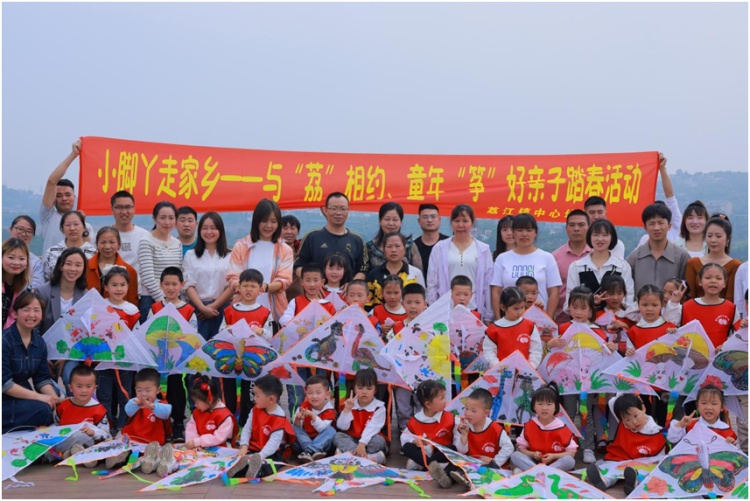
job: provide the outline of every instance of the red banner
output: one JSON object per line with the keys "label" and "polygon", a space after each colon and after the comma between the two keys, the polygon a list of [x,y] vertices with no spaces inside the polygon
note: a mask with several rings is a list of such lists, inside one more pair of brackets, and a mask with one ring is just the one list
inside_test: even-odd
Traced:
{"label": "red banner", "polygon": [[568,211],[581,207],[589,196],[602,196],[608,203],[608,215],[616,225],[641,226],[640,211],[654,200],[658,170],[658,152],[566,155],[420,155],[295,152],[178,145],[84,136],[82,143],[78,206],[89,215],[110,215],[110,196],[118,190],[126,190],[134,194],[138,214],[148,214],[160,200],[171,200],[176,206],[189,205],[199,212],[211,210],[224,212],[252,210],[260,198],[272,198],[283,209],[321,208],[328,193],[339,191],[347,194],[352,210],[375,211],[387,200],[398,201],[407,213],[416,214],[421,203],[435,203],[445,215],[458,203],[472,204],[477,218],[499,218],[507,214],[532,213],[538,221],[564,222]]}

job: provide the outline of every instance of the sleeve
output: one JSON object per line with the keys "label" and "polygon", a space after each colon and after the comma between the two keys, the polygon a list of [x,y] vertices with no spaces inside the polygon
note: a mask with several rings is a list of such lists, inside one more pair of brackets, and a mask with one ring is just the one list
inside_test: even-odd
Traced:
{"label": "sleeve", "polygon": [[[577,261],[570,264],[567,275],[566,288],[566,297],[564,298],[563,309],[564,312],[569,313],[568,303],[571,290],[580,285],[580,276],[578,272],[577,273],[578,268]],[[561,302],[563,299],[561,297]]]}
{"label": "sleeve", "polygon": [[403,430],[405,431],[401,432],[400,439],[401,446],[403,447],[404,444],[409,443],[415,443],[417,438],[409,429],[407,423],[407,427]]}
{"label": "sleeve", "polygon": [[368,444],[373,437],[380,432],[381,428],[385,425],[386,419],[386,412],[384,406],[378,406],[375,411],[371,419],[370,419],[365,427],[359,440],[360,443]]}
{"label": "sleeve", "polygon": [[209,433],[198,436],[195,440],[197,445],[201,447],[223,446],[226,444],[227,440],[231,438],[232,432],[234,425],[231,418],[229,418],[224,420],[221,424],[213,433]]}
{"label": "sleeve", "polygon": [[319,416],[315,416],[311,423],[314,429],[319,433],[324,431],[327,427],[332,426],[333,420],[322,420]]}
{"label": "sleeve", "polygon": [[140,241],[137,254],[138,258],[141,283],[146,291],[155,301],[159,301],[163,299],[163,294],[159,286],[159,279],[155,276],[154,267],[154,249],[150,242],[144,239]]}
{"label": "sleeve", "polygon": [[530,338],[529,355],[529,363],[536,369],[537,369],[542,360],[543,347],[540,335],[535,324]]}
{"label": "sleeve", "polygon": [[195,311],[193,311],[188,322],[190,326],[197,330],[198,328],[198,320]]}
{"label": "sleeve", "polygon": [[[293,277],[294,255],[292,248],[285,243],[281,242],[281,244],[277,246],[279,257],[279,263],[276,272],[271,281],[278,282],[282,284],[280,291],[276,294],[283,293],[289,287],[292,282]],[[286,299],[285,294],[283,299]]]}
{"label": "sleeve", "polygon": [[[311,247],[311,243],[309,240],[310,233],[308,233],[303,239],[300,245],[299,253],[298,253],[296,261],[294,263],[294,267],[295,269],[300,267],[311,262],[312,258]],[[354,271],[353,274],[357,274]]]}
{"label": "sleeve", "polygon": [[468,440],[466,444],[461,443],[461,436],[456,427],[456,431],[454,434],[454,445],[456,448],[457,452],[461,453],[462,454],[467,454],[468,452]]}
{"label": "sleeve", "polygon": [[[438,268],[444,264],[439,262],[435,251],[440,249],[433,248],[433,250],[430,254],[426,286],[426,299],[428,304],[433,304],[438,300],[439,290],[439,272]],[[439,241],[435,246],[436,248],[439,244]]]}
{"label": "sleeve", "polygon": [[669,208],[672,214],[670,229],[668,231],[668,239],[673,241],[680,236],[680,232],[682,221],[682,216],[676,196],[666,197],[664,201],[665,205]]}
{"label": "sleeve", "polygon": [[483,355],[488,364],[488,368],[492,368],[499,363],[499,359],[497,357],[497,345],[485,334],[483,341]]}
{"label": "sleeve", "polygon": [[135,398],[131,398],[126,404],[125,407],[125,411],[129,418],[130,417],[134,416],[138,411],[139,410],[139,406],[135,403]]}
{"label": "sleeve", "polygon": [[[698,275],[698,269],[690,262],[694,259],[698,259],[698,263],[700,263],[700,258],[692,258],[689,260],[683,275],[690,289],[689,292],[691,297],[698,297],[696,293],[699,284]],[[663,286],[664,284],[659,285]]]}
{"label": "sleeve", "polygon": [[565,447],[565,452],[571,452],[575,453],[578,449],[578,443],[577,443],[575,435],[572,435],[569,444]]}
{"label": "sleeve", "polygon": [[284,430],[279,429],[271,433],[266,444],[259,453],[264,460],[271,456],[277,452],[281,444],[284,434]]}
{"label": "sleeve", "polygon": [[266,321],[263,326],[263,333],[262,338],[269,343],[273,336],[273,316],[269,311]]}
{"label": "sleeve", "polygon": [[46,344],[40,337],[41,345],[41,355],[40,362],[35,371],[32,377],[36,391],[41,393],[41,389],[45,386],[53,384],[52,378],[49,369]]}
{"label": "sleeve", "polygon": [[523,448],[527,450],[529,450],[529,444],[526,438],[525,437],[525,425],[524,427],[519,435],[516,440],[516,445],[519,451]]}
{"label": "sleeve", "polygon": [[193,441],[197,441],[200,436],[198,433],[196,423],[192,414],[185,428],[185,441],[188,442]]}
{"label": "sleeve", "polygon": [[106,413],[100,421],[93,429],[95,433],[95,439],[100,441],[112,439],[109,422]]}
{"label": "sleeve", "polygon": [[246,422],[242,429],[240,440],[240,446],[248,446],[251,439],[252,426],[253,414],[253,410],[251,409]]}
{"label": "sleeve", "polygon": [[546,263],[545,266],[546,283],[546,287],[558,287],[562,285],[562,281],[557,263],[551,253],[546,252],[544,253]]}
{"label": "sleeve", "polygon": [[510,439],[504,429],[501,433],[500,440],[499,439],[500,450],[494,458],[495,463],[500,467],[509,459],[511,455],[514,451],[514,447]]}
{"label": "sleeve", "polygon": [[686,428],[677,426],[676,425],[680,420],[672,420],[669,427],[667,434],[667,441],[674,445],[681,440],[686,434]]}
{"label": "sleeve", "polygon": [[422,271],[417,268],[414,270],[414,274],[416,278],[417,283],[423,286],[424,288],[426,285],[425,280]]}
{"label": "sleeve", "polygon": [[670,300],[665,307],[662,315],[665,321],[672,323],[677,326],[681,326],[682,314],[682,305],[674,302]]}
{"label": "sleeve", "polygon": [[477,306],[483,321],[494,321],[494,314],[492,306],[492,297],[490,284],[494,271],[494,264],[492,258],[492,254],[488,246],[484,244],[481,249],[477,249],[480,253],[480,263],[478,264],[477,275],[482,273],[482,277],[477,276],[477,284],[480,284],[482,294],[477,296]]}
{"label": "sleeve", "polygon": [[198,285],[194,277],[194,268],[197,264],[197,257],[192,249],[187,252],[183,258],[182,266],[183,274],[184,272],[185,286],[184,288],[186,291],[188,287],[197,287]]}
{"label": "sleeve", "polygon": [[342,411],[339,415],[336,422],[336,426],[340,431],[345,431],[349,429],[353,420],[353,416],[352,412]]}
{"label": "sleeve", "polygon": [[501,253],[496,259],[493,266],[493,271],[490,283],[491,286],[503,287],[502,277],[503,261],[503,257]]}
{"label": "sleeve", "polygon": [[45,281],[44,276],[44,268],[42,260],[38,258],[36,258],[33,263],[32,268],[32,277],[31,288],[35,289],[42,285]]}
{"label": "sleeve", "polygon": [[233,280],[237,280],[242,271],[244,271],[249,253],[243,258],[244,250],[243,251],[244,244],[239,241],[233,246],[230,256],[228,269],[226,277],[227,284],[231,286]]}
{"label": "sleeve", "polygon": [[[421,271],[425,268],[422,263],[421,255],[418,249],[416,244],[412,241],[410,248],[409,257],[409,263]],[[424,286],[424,282],[420,284]]]}
{"label": "sleeve", "polygon": [[638,247],[635,247],[637,248],[630,252],[625,260],[627,261],[630,266],[633,279],[634,281],[635,279],[635,274],[636,254]]}
{"label": "sleeve", "polygon": [[361,273],[366,275],[370,268],[370,262],[369,253],[365,245],[363,239],[359,238],[362,251],[361,256],[355,260],[355,268],[358,268],[358,271],[355,271],[354,274]]}
{"label": "sleeve", "polygon": [[622,263],[623,270],[622,277],[625,283],[626,287],[626,294],[624,300],[624,305],[626,309],[631,305],[635,303],[634,297],[635,299],[634,283],[632,273],[630,266],[627,261],[623,260]]}
{"label": "sleeve", "polygon": [[153,414],[158,418],[164,420],[169,419],[172,411],[172,406],[171,404],[159,402],[157,401],[153,410]]}
{"label": "sleeve", "polygon": [[279,319],[279,323],[282,327],[286,327],[293,318],[294,317],[294,313],[296,309],[296,298],[293,298],[288,304],[287,308]]}
{"label": "sleeve", "polygon": [[51,277],[53,264],[51,262],[51,253],[49,248],[43,254],[41,260],[43,263],[43,282],[49,282]]}
{"label": "sleeve", "polygon": [[14,386],[13,375],[11,369],[11,361],[13,354],[13,346],[10,334],[4,332],[2,343],[2,381],[3,383],[2,388],[3,394]]}

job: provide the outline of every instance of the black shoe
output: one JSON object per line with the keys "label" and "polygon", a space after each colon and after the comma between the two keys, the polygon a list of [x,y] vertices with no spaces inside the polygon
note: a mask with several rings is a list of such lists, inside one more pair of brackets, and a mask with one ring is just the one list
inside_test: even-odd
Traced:
{"label": "black shoe", "polygon": [[596,465],[591,465],[586,468],[587,482],[593,485],[598,489],[604,492],[607,488],[603,481],[599,470]]}
{"label": "black shoe", "polygon": [[174,429],[172,434],[171,441],[173,443],[184,443],[185,441],[184,430],[182,429]]}
{"label": "black shoe", "polygon": [[624,492],[626,496],[630,495],[635,488],[637,483],[637,473],[635,469],[631,467],[626,467],[624,470]]}

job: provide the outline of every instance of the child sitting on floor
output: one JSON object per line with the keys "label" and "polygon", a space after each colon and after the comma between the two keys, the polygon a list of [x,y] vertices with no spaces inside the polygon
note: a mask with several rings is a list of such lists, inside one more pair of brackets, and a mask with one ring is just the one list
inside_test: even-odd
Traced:
{"label": "child sitting on floor", "polygon": [[675,445],[699,422],[716,433],[725,438],[728,443],[735,444],[737,440],[737,436],[729,424],[720,419],[722,411],[724,407],[724,396],[722,390],[713,385],[709,384],[699,389],[696,398],[696,408],[700,417],[695,418],[695,411],[679,420],[672,420],[668,431],[667,439],[671,444]]}
{"label": "child sitting on floor", "polygon": [[293,419],[293,428],[298,439],[293,445],[293,450],[298,453],[298,457],[303,464],[324,458],[332,445],[336,431],[333,427],[333,423],[336,419],[336,413],[331,402],[331,394],[328,380],[323,377],[315,375],[307,379],[305,389],[305,398]]}

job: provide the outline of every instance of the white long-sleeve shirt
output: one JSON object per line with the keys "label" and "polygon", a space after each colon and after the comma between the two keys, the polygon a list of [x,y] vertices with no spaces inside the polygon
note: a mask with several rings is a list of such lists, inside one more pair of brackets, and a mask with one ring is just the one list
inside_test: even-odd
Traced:
{"label": "white long-sleeve shirt", "polygon": [[625,283],[626,289],[626,293],[622,303],[626,308],[630,305],[634,303],[634,282],[631,268],[629,263],[623,259],[615,256],[613,251],[608,259],[598,270],[591,259],[591,254],[571,263],[568,270],[566,288],[566,295],[563,310],[569,313],[568,300],[569,302],[570,291],[581,284],[579,273],[586,271],[592,271],[600,284],[606,272],[616,271],[620,273]]}
{"label": "white long-sleeve shirt", "polygon": [[[541,362],[542,358],[543,347],[539,332],[535,324],[529,342],[529,363],[536,369]],[[483,355],[490,367],[494,367],[499,361],[497,354],[497,346],[486,334],[483,341]],[[504,317],[494,322],[497,327],[504,328],[512,327],[523,321],[523,317],[513,321],[509,321]]]}
{"label": "white long-sleeve shirt", "polygon": [[[686,427],[680,427],[675,425],[681,420],[672,420],[667,434],[667,439],[671,444],[675,444],[684,438],[687,433],[686,431]],[[729,429],[730,425],[718,419],[714,424],[710,424],[701,416],[697,421],[708,428],[721,429]]]}
{"label": "white long-sleeve shirt", "polygon": [[[440,422],[445,411],[439,412],[432,416],[427,416],[422,409],[414,415],[414,419],[422,423],[429,424]],[[410,443],[416,443],[418,437],[413,434],[407,427],[401,434],[400,439],[401,444]],[[453,443],[458,449],[458,443],[460,440],[460,434],[458,431],[458,427],[460,423],[459,417],[454,415],[453,438]],[[434,440],[435,437],[429,437],[428,435],[427,439]]]}
{"label": "white long-sleeve shirt", "polygon": [[353,410],[364,410],[374,413],[367,423],[359,439],[359,443],[368,444],[373,437],[380,432],[386,421],[386,412],[384,403],[377,399],[373,399],[367,406],[362,407],[357,399],[352,411],[347,412],[346,410],[342,411],[337,420],[337,428],[342,431],[348,431],[353,421]]}
{"label": "white long-sleeve shirt", "polygon": [[[503,428],[499,441],[500,449],[493,459],[497,466],[500,467],[509,459],[514,450],[513,444]],[[471,431],[478,433],[485,431],[493,422],[490,418],[486,417],[483,425],[476,428],[470,425]],[[468,441],[464,445],[459,438],[456,445],[458,453],[468,454]]]}
{"label": "white long-sleeve shirt", "polygon": [[[268,440],[263,448],[259,453],[264,460],[275,453],[279,448],[283,439],[284,433],[284,429],[274,431],[270,434]],[[250,443],[252,432],[252,427],[253,413],[255,409],[252,409],[249,414],[245,425],[242,430],[240,441],[240,446],[246,446]],[[282,417],[286,417],[285,413],[280,405],[276,405],[275,409],[268,414]]]}
{"label": "white long-sleeve shirt", "polygon": [[[85,422],[88,428],[94,431],[95,434],[93,438],[97,442],[111,439],[110,425],[106,413],[98,424],[94,425],[90,422]],[[93,407],[100,404],[92,398],[82,407]],[[57,413],[57,409],[55,409],[53,417],[56,425],[60,425],[60,419]],[[74,405],[78,405],[71,402]]]}
{"label": "white long-sleeve shirt", "polygon": [[[674,324],[679,327],[681,326],[682,314],[682,304],[674,302],[670,300],[664,309],[662,315],[665,320]],[[735,308],[735,314],[731,324],[733,324],[740,319],[740,314],[737,308]],[[694,301],[699,304],[706,306],[706,304],[703,298],[695,298]]]}

